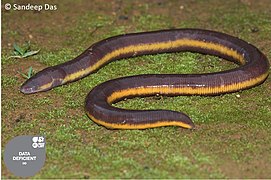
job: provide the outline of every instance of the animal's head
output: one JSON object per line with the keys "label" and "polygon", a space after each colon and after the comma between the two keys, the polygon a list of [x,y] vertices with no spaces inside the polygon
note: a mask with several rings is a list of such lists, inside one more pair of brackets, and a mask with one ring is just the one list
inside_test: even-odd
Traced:
{"label": "animal's head", "polygon": [[54,68],[47,68],[39,72],[29,79],[21,86],[20,91],[25,94],[30,94],[45,91],[47,91],[53,88],[54,87],[61,85],[65,76],[65,73],[62,72],[58,69]]}

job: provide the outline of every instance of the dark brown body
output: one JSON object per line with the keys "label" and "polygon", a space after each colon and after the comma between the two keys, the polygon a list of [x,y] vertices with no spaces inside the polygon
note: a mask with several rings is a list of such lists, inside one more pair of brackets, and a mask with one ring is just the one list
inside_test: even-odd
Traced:
{"label": "dark brown body", "polygon": [[[31,93],[48,90],[52,88],[81,78],[97,70],[105,64],[118,59],[148,54],[188,51],[214,55],[234,62],[241,65],[238,68],[231,70],[215,73],[203,74],[196,74],[146,75],[127,77],[117,79],[106,82],[94,88],[88,95],[86,101],[86,110],[89,117],[97,123],[105,126],[109,128],[130,129],[140,129],[171,125],[175,125],[190,128],[194,126],[189,117],[184,114],[179,112],[163,110],[145,111],[126,110],[113,107],[110,104],[127,97],[142,96],[148,96],[157,94],[168,95],[213,95],[237,91],[257,85],[263,82],[268,76],[269,63],[265,56],[255,47],[240,39],[221,33],[211,31],[195,29],[180,29],[176,30],[170,30],[151,32],[130,34],[113,37],[99,42],[93,45],[79,56],[73,60],[65,63],[42,71],[23,85],[22,92],[27,93]],[[40,85],[35,85],[42,79],[53,79],[39,89]]]}

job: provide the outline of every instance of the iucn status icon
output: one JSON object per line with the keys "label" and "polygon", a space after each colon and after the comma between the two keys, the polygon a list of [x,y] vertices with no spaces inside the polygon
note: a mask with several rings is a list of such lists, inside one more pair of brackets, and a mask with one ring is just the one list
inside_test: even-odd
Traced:
{"label": "iucn status icon", "polygon": [[10,172],[16,176],[23,177],[27,177],[34,176],[43,166],[45,162],[46,155],[45,146],[46,145],[45,138],[44,136],[37,136],[26,135],[22,136],[18,136],[9,141],[6,145],[4,153],[4,161],[7,168]]}

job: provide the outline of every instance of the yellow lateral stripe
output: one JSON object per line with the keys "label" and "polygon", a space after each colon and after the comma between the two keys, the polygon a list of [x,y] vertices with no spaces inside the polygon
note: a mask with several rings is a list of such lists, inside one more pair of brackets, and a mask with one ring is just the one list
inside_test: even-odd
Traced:
{"label": "yellow lateral stripe", "polygon": [[48,89],[52,87],[53,81],[52,82],[45,84],[39,87],[40,90],[44,90]]}
{"label": "yellow lateral stripe", "polygon": [[223,46],[220,44],[210,42],[206,42],[197,40],[185,39],[180,39],[178,40],[165,42],[161,42],[145,44],[140,44],[127,46],[119,49],[117,49],[105,55],[102,59],[98,60],[96,64],[87,68],[69,75],[64,78],[63,83],[65,83],[84,76],[96,70],[111,59],[118,56],[122,54],[125,54],[133,52],[138,52],[163,49],[170,49],[185,46],[196,47],[211,50],[213,50],[234,58],[235,59],[241,63],[239,64],[245,64],[245,60],[242,54],[238,53],[237,51],[225,46]]}
{"label": "yellow lateral stripe", "polygon": [[237,83],[223,86],[211,87],[199,87],[195,88],[189,87],[181,87],[179,88],[158,86],[159,87],[142,87],[136,88],[126,89],[119,91],[113,92],[107,99],[108,103],[111,103],[118,99],[125,97],[132,96],[141,95],[146,94],[144,95],[150,94],[148,95],[155,94],[182,94],[199,95],[219,93],[223,93],[230,92],[243,89],[249,87],[250,87],[258,83],[263,81],[268,75],[268,71],[266,73],[261,75],[258,77],[251,79],[247,81]]}
{"label": "yellow lateral stripe", "polygon": [[191,129],[193,127],[188,124],[182,123],[183,122],[171,121],[161,121],[153,123],[143,124],[123,124],[109,123],[102,120],[99,120],[95,118],[88,112],[87,111],[88,116],[96,123],[106,127],[108,128],[115,129],[141,129],[152,128],[166,126],[179,126],[185,128]]}

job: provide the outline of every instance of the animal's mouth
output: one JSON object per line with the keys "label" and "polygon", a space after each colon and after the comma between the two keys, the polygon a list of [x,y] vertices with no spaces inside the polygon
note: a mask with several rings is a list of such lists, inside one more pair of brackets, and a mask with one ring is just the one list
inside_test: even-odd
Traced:
{"label": "animal's mouth", "polygon": [[25,94],[30,94],[34,93],[39,92],[36,87],[32,86],[33,87],[29,87],[26,83],[25,85],[22,85],[20,89],[21,92]]}

